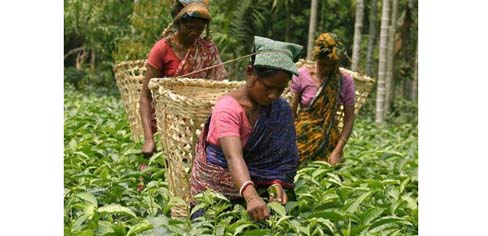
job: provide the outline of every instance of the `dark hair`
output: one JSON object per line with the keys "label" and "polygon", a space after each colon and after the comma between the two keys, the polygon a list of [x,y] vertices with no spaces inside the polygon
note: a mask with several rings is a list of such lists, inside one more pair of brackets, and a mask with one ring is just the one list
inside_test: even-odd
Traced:
{"label": "dark hair", "polygon": [[[254,64],[256,55],[255,54],[251,56],[249,64],[250,65],[253,67],[253,73],[259,78],[266,77],[270,77],[281,71],[285,72],[290,78],[292,77],[292,73],[289,72],[284,70],[271,68],[264,66],[255,66]],[[254,54],[254,49],[253,52]]]}

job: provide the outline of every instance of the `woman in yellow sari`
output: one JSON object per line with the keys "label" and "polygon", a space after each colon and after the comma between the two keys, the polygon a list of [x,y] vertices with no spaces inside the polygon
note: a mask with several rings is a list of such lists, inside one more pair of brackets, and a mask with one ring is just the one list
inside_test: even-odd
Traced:
{"label": "woman in yellow sari", "polygon": [[[353,78],[349,74],[343,73],[339,70],[339,63],[345,56],[345,50],[335,34],[329,33],[323,33],[316,39],[313,51],[313,56],[316,63],[311,66],[304,66],[299,69],[299,76],[293,77],[291,88],[295,95],[292,101],[292,112],[296,116],[295,123],[297,138],[297,144],[301,163],[311,160],[322,160],[334,164],[341,162],[343,150],[352,131],[354,122],[354,91],[355,91]],[[336,118],[336,114],[341,104],[344,106],[344,126],[340,133]],[[296,114],[299,106],[301,108],[298,114]]]}

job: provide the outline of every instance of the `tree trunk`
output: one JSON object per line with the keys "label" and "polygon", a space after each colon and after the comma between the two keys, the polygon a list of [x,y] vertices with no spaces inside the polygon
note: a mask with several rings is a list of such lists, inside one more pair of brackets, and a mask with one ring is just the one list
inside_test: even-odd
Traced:
{"label": "tree trunk", "polygon": [[358,71],[359,67],[360,52],[361,44],[361,39],[363,22],[364,8],[364,1],[362,0],[356,0],[356,17],[355,21],[354,40],[353,44],[352,61],[352,71]]}
{"label": "tree trunk", "polygon": [[325,27],[325,22],[326,10],[327,2],[325,1],[320,1],[321,7],[320,15],[320,19],[318,29],[322,31],[325,31],[323,30]]}
{"label": "tree trunk", "polygon": [[393,74],[394,68],[394,56],[395,58],[394,50],[394,46],[396,30],[397,12],[398,0],[392,0],[392,6],[391,21],[389,30],[387,56],[387,65],[385,83],[385,101],[384,116],[386,116],[390,110],[391,104],[394,98],[394,78]]}
{"label": "tree trunk", "polygon": [[77,54],[76,63],[76,68],[77,70],[81,70],[82,69],[87,56],[85,47],[83,45],[83,49]]}
{"label": "tree trunk", "polygon": [[379,47],[380,45],[379,54],[378,77],[377,89],[376,108],[376,114],[375,121],[378,126],[383,123],[385,118],[384,113],[384,107],[385,85],[386,64],[387,52],[387,44],[389,21],[390,9],[389,0],[382,0],[382,10],[380,38]]}
{"label": "tree trunk", "polygon": [[314,43],[315,37],[316,24],[317,6],[317,0],[312,0],[311,3],[311,11],[309,23],[309,32],[308,36],[307,53],[307,59],[310,60],[312,59],[312,51]]}
{"label": "tree trunk", "polygon": [[418,44],[417,42],[417,46],[415,58],[415,63],[413,79],[411,88],[411,92],[410,96],[413,101],[417,100],[418,84]]}
{"label": "tree trunk", "polygon": [[376,38],[377,34],[377,21],[376,17],[377,13],[377,0],[372,0],[371,10],[369,18],[369,27],[368,46],[366,58],[366,74],[370,76],[374,73],[372,71],[373,65],[373,60],[372,60],[375,47]]}

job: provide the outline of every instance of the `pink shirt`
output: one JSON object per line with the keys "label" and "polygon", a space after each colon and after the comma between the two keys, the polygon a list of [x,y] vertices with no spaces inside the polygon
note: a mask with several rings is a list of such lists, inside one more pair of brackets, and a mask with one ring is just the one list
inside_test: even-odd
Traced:
{"label": "pink shirt", "polygon": [[166,39],[162,39],[156,42],[149,53],[147,61],[148,64],[157,69],[161,72],[164,77],[174,76],[181,62],[181,61],[170,46],[166,41]]}
{"label": "pink shirt", "polygon": [[220,147],[219,138],[230,136],[240,137],[243,148],[244,147],[251,133],[252,129],[249,122],[247,118],[244,110],[235,98],[229,95],[224,95],[218,99],[216,104],[213,110],[208,132],[207,141],[212,144],[216,145]]}
{"label": "pink shirt", "polygon": [[[299,76],[293,76],[292,81],[290,88],[293,92],[297,93],[302,92],[300,103],[303,107],[308,107],[312,101],[315,96],[318,87],[313,81],[310,73],[308,69],[304,66],[298,68]],[[341,73],[342,77],[342,85],[340,93],[339,101],[344,105],[355,105],[355,88],[353,79],[351,75],[343,73]]]}

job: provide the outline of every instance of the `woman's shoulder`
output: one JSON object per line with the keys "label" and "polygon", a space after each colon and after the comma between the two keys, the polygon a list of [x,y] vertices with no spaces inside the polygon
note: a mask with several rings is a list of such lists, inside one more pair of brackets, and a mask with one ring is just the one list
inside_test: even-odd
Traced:
{"label": "woman's shoulder", "polygon": [[215,106],[216,108],[220,109],[220,108],[224,109],[233,110],[242,110],[242,107],[235,97],[229,94],[225,94],[217,99]]}
{"label": "woman's shoulder", "polygon": [[309,69],[306,65],[303,65],[297,69],[300,75],[306,75],[310,74],[310,70]]}
{"label": "woman's shoulder", "polygon": [[313,82],[312,79],[312,75],[309,68],[308,67],[304,65],[297,69],[298,73],[299,73],[298,76],[294,75],[293,76],[293,83],[295,83],[308,84]]}
{"label": "woman's shoulder", "polygon": [[349,73],[343,70],[339,70],[340,72],[341,77],[344,79],[351,81],[353,80],[353,78],[352,74]]}
{"label": "woman's shoulder", "polygon": [[153,49],[156,48],[160,50],[164,50],[165,48],[169,47],[169,45],[167,41],[167,38],[162,38],[160,39],[153,44]]}
{"label": "woman's shoulder", "polygon": [[234,104],[234,103],[238,104],[237,100],[232,95],[228,94],[223,94],[225,95],[220,96],[217,100],[216,104]]}

